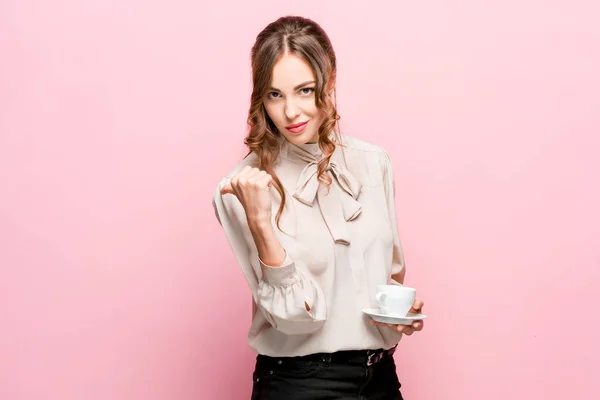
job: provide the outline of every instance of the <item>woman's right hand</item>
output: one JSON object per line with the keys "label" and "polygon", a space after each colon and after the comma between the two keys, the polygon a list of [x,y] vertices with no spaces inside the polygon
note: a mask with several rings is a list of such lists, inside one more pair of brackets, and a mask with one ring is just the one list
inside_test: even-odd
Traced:
{"label": "woman's right hand", "polygon": [[232,194],[236,196],[244,208],[247,218],[249,222],[270,222],[272,216],[270,188],[272,183],[272,176],[266,172],[249,166],[246,166],[237,174],[231,179],[230,183],[224,186],[220,191],[221,195],[228,194]]}

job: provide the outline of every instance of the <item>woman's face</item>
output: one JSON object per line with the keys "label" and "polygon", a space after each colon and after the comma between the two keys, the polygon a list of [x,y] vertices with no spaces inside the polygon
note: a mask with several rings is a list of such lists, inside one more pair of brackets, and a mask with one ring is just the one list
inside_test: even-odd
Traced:
{"label": "woman's face", "polygon": [[290,142],[295,144],[314,143],[318,142],[318,130],[325,117],[325,113],[316,107],[315,94],[316,81],[312,70],[308,63],[295,55],[287,53],[274,65],[272,77],[271,86],[264,98],[264,105],[267,113],[281,134]]}

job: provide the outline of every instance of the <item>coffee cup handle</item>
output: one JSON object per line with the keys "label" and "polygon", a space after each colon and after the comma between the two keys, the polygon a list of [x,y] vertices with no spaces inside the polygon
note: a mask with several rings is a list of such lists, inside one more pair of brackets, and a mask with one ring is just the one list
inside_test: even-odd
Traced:
{"label": "coffee cup handle", "polygon": [[387,297],[385,292],[378,292],[380,293],[376,293],[376,300],[378,304],[382,305],[383,301],[384,302],[386,297]]}

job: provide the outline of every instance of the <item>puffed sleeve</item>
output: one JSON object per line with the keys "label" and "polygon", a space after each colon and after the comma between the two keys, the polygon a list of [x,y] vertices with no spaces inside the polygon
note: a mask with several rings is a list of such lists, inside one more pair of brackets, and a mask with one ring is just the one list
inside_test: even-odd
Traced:
{"label": "puffed sleeve", "polygon": [[226,177],[218,186],[213,197],[213,205],[217,219],[222,227],[229,243],[250,287],[254,301],[258,309],[275,329],[289,335],[313,333],[322,327],[326,319],[326,306],[323,292],[319,286],[309,275],[303,267],[302,263],[291,259],[286,249],[286,258],[280,266],[270,266],[263,263],[260,259],[246,220],[245,212],[241,204],[234,195],[229,194],[221,196],[220,189],[230,181]]}
{"label": "puffed sleeve", "polygon": [[[401,272],[405,267],[405,263],[403,251],[398,229],[395,202],[395,184],[394,173],[391,160],[387,152],[383,151],[382,154],[382,164],[384,185],[386,197],[387,207],[393,238],[393,251],[392,260],[391,275],[395,275]],[[393,280],[392,280],[391,284],[400,284]]]}

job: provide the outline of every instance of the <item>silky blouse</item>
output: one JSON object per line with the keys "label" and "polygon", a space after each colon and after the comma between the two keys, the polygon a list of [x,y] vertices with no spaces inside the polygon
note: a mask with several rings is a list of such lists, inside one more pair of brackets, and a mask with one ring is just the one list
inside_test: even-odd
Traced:
{"label": "silky blouse", "polygon": [[375,298],[376,286],[382,284],[399,284],[390,278],[401,271],[405,265],[396,219],[394,174],[391,161],[386,151],[378,146],[350,136],[344,136],[332,155],[327,170],[332,182],[329,188],[317,179],[317,165],[323,154],[317,143],[295,145],[284,139],[279,140],[280,149],[274,170],[285,191],[286,203],[278,228],[274,219],[281,201],[278,191],[271,187],[273,227],[286,253],[285,261],[279,266],[266,265],[260,259],[248,225],[244,209],[238,199],[232,194],[221,195],[220,190],[245,166],[259,167],[255,153],[250,154],[219,182],[213,197],[215,213],[251,290],[253,303],[252,320],[248,334],[248,344],[256,353],[271,356],[300,356],[314,353],[361,349],[389,349],[398,343],[402,335],[388,328],[369,324],[370,317],[361,311],[366,308],[378,308]]}

